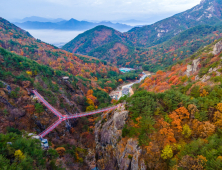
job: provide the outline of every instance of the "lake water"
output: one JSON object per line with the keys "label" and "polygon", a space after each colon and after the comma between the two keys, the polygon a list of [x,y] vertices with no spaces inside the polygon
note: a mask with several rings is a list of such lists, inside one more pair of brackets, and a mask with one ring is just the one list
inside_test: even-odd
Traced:
{"label": "lake water", "polygon": [[66,31],[60,30],[42,29],[37,29],[39,30],[32,29],[28,29],[25,31],[28,31],[32,36],[41,40],[44,42],[55,45],[55,46],[60,47],[62,46],[73,39],[78,35],[84,32],[86,30],[80,31]]}

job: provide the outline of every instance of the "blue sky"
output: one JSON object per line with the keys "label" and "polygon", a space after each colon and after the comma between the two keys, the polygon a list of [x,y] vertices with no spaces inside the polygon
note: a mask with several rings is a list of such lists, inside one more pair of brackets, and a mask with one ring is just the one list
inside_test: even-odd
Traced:
{"label": "blue sky", "polygon": [[200,0],[0,0],[1,3],[0,8],[0,16],[7,19],[11,20],[17,18],[21,19],[25,17],[38,16],[48,18],[62,18],[67,19],[74,18],[80,20],[95,20],[99,21],[104,20],[109,20],[113,21],[118,20],[124,20],[133,19],[145,21],[150,22],[148,21],[157,20],[168,17],[172,15],[186,10],[200,3]]}

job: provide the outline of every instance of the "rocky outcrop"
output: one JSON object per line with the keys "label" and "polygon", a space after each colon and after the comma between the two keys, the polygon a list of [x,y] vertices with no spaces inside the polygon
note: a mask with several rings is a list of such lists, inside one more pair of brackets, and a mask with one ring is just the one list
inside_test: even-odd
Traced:
{"label": "rocky outcrop", "polygon": [[142,148],[138,147],[138,140],[136,139],[131,139],[133,138],[129,139],[126,142],[125,149],[124,146],[124,140],[119,143],[117,147],[117,160],[119,167],[119,169],[124,170],[129,170],[127,169],[134,170],[138,170],[139,168],[139,157],[141,153],[141,149]]}
{"label": "rocky outcrop", "polygon": [[89,168],[91,170],[95,168],[96,168],[95,152],[95,150],[94,149],[90,149],[89,147],[88,152],[87,156],[86,156],[84,161],[85,161]]}
{"label": "rocky outcrop", "polygon": [[124,106],[114,112],[110,112],[102,115],[102,119],[96,124],[95,129],[96,152],[97,163],[97,167],[102,170],[102,169],[109,170],[137,170],[141,169],[145,170],[146,166],[144,161],[138,161],[142,150],[138,145],[138,140],[131,138],[122,138],[122,130],[125,124],[128,117],[128,111],[124,110]]}
{"label": "rocky outcrop", "polygon": [[[113,147],[116,146],[117,143],[122,134],[122,129],[125,123],[125,121],[128,117],[128,111],[125,111],[122,107],[121,110],[118,110],[113,113],[111,112],[104,115],[103,114],[103,119],[99,121],[96,125],[95,129],[95,133],[96,143],[99,143],[103,145],[109,144],[113,146]],[[106,123],[103,123],[104,122]]]}
{"label": "rocky outcrop", "polygon": [[221,73],[217,71],[222,67],[220,66],[219,66],[215,68],[210,68],[208,72],[208,74],[206,74],[201,78],[197,75],[195,78],[195,80],[199,80],[203,82],[205,82],[209,80],[210,80],[211,76],[210,75],[211,73],[215,73],[217,77],[218,76],[222,75],[221,74]]}
{"label": "rocky outcrop", "polygon": [[208,81],[211,77],[209,75],[205,75],[200,79],[203,83],[204,82]]}
{"label": "rocky outcrop", "polygon": [[193,60],[192,65],[187,65],[187,69],[185,73],[189,78],[190,75],[191,74],[197,71],[198,70],[198,66],[200,63],[200,58]]}
{"label": "rocky outcrop", "polygon": [[210,73],[214,72],[218,72],[216,71],[222,67],[220,66],[219,66],[215,68],[210,68],[208,72]]}
{"label": "rocky outcrop", "polygon": [[213,51],[214,56],[215,55],[219,54],[222,50],[222,41],[219,41],[219,42],[215,44]]}

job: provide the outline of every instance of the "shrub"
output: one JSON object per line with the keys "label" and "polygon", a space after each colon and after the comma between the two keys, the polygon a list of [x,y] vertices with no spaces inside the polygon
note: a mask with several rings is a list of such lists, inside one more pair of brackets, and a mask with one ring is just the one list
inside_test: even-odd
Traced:
{"label": "shrub", "polygon": [[12,127],[7,127],[7,132],[10,133],[14,133],[18,135],[21,135],[22,134],[20,130],[19,132],[19,130]]}
{"label": "shrub", "polygon": [[123,129],[122,130],[122,136],[123,138],[127,136],[129,133],[129,129],[127,129],[127,125],[125,124]]}

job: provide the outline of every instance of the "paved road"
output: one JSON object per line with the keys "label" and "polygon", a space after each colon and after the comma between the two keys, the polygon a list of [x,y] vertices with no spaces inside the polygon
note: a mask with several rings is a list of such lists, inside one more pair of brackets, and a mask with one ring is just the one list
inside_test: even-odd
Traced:
{"label": "paved road", "polygon": [[132,83],[122,86],[122,89],[120,93],[119,94],[118,99],[121,99],[119,98],[125,95],[126,95],[125,90],[123,89],[128,89],[129,92],[133,92],[132,87],[134,84],[139,83],[143,80],[150,75],[152,74],[145,74],[143,71],[143,76],[138,80]]}

